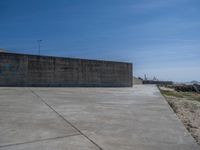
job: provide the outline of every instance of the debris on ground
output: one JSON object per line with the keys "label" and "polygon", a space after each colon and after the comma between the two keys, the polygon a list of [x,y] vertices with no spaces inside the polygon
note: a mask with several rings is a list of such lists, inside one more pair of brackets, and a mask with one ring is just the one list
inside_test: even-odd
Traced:
{"label": "debris on ground", "polygon": [[186,92],[195,92],[200,93],[200,85],[196,84],[190,85],[186,85],[182,84],[184,85],[175,85],[174,88],[177,92],[181,92],[179,91]]}

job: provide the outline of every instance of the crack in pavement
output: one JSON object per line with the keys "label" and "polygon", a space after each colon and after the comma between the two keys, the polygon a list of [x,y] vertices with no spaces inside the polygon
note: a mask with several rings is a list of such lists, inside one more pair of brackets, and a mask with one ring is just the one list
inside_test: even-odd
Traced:
{"label": "crack in pavement", "polygon": [[56,137],[43,139],[31,141],[19,143],[4,145],[0,146],[0,148],[9,147],[13,146],[26,144],[35,143],[46,141],[59,139],[64,138],[75,136],[79,136],[82,134],[70,134],[72,135],[62,136]]}

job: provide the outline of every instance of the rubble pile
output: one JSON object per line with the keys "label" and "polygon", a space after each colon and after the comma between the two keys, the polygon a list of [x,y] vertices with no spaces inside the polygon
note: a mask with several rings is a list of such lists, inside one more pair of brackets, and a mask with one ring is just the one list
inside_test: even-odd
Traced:
{"label": "rubble pile", "polygon": [[184,92],[195,92],[200,93],[200,85],[198,84],[194,84],[192,85],[175,85],[174,88],[177,92],[181,92],[179,91]]}

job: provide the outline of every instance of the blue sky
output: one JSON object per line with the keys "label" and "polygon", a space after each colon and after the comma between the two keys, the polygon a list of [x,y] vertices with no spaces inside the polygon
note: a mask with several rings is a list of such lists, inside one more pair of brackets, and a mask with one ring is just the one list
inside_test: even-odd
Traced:
{"label": "blue sky", "polygon": [[160,79],[164,80],[183,81],[200,80],[200,0],[0,0],[0,47],[14,52],[34,54],[38,54],[37,40],[42,38],[41,49],[41,54],[48,55],[75,57],[93,59],[100,59],[132,62],[134,65],[134,75],[143,77],[145,73],[149,77],[155,76]]}

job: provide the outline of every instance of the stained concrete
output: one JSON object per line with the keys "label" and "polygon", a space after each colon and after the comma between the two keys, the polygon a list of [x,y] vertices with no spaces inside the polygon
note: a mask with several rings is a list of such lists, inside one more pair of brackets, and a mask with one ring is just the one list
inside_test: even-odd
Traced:
{"label": "stained concrete", "polygon": [[98,149],[109,150],[160,150],[199,150],[200,148],[194,141],[194,140],[161,95],[157,87],[150,85],[139,85],[132,88],[4,88],[0,88],[0,150],[14,149],[21,150],[29,149],[32,150],[37,149],[41,150],[48,149],[55,149],[59,150],[68,149],[77,150],[81,149],[88,150]]}
{"label": "stained concrete", "polygon": [[132,64],[124,62],[105,61],[99,60],[92,60],[73,58],[46,56],[31,55],[0,52],[0,86],[8,86],[29,87],[33,86],[42,87],[100,87],[132,87]]}

